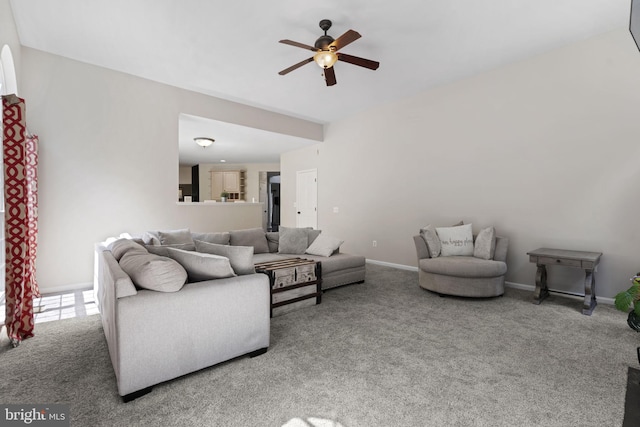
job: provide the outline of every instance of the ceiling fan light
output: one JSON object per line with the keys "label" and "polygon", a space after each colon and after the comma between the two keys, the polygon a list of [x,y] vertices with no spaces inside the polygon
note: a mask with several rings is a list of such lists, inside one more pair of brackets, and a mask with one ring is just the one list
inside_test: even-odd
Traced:
{"label": "ceiling fan light", "polygon": [[321,50],[316,53],[313,58],[316,63],[323,69],[332,67],[336,63],[338,59],[337,55],[335,52],[328,50]]}
{"label": "ceiling fan light", "polygon": [[215,140],[211,138],[203,137],[196,137],[195,139],[194,137],[194,142],[200,146],[204,148],[208,147],[208,146],[212,145]]}

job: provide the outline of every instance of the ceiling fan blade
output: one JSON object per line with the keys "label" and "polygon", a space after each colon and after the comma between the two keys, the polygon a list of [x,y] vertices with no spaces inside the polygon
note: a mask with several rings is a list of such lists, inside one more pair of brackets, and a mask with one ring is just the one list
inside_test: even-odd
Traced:
{"label": "ceiling fan blade", "polygon": [[336,84],[337,83],[335,75],[335,72],[333,67],[329,67],[329,68],[324,69],[324,75],[327,87],[328,86],[332,86]]}
{"label": "ceiling fan blade", "polygon": [[286,39],[278,41],[281,43],[289,45],[296,47],[298,47],[316,52],[319,50],[316,48],[305,44]]}
{"label": "ceiling fan blade", "polygon": [[338,59],[339,60],[373,70],[377,70],[379,66],[379,62],[366,59],[354,56],[341,53],[337,53]]}
{"label": "ceiling fan blade", "polygon": [[350,29],[342,35],[333,41],[328,47],[334,47],[336,51],[353,42],[361,37],[359,33],[355,31]]}
{"label": "ceiling fan blade", "polygon": [[308,63],[313,61],[313,57],[306,59],[294,65],[283,70],[278,73],[280,75],[284,75]]}

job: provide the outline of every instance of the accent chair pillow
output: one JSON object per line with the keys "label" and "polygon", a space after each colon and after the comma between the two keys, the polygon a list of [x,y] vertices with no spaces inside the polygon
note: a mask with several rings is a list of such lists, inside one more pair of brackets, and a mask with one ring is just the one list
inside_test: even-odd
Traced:
{"label": "accent chair pillow", "polygon": [[233,246],[210,243],[205,241],[195,240],[196,251],[202,253],[206,253],[221,256],[228,258],[232,268],[237,275],[243,275],[255,273],[254,263],[253,262],[254,248],[251,246]]}
{"label": "accent chair pillow", "polygon": [[250,246],[254,247],[254,254],[263,253],[269,253],[269,246],[267,240],[265,231],[261,228],[254,228],[252,229],[236,230],[230,231],[230,245],[235,246]]}
{"label": "accent chair pillow", "polygon": [[431,258],[439,257],[441,250],[441,243],[439,238],[434,227],[430,224],[420,230],[420,234],[425,241],[429,250]]}
{"label": "accent chair pillow", "polygon": [[437,227],[436,232],[440,240],[441,246],[441,256],[473,256],[474,252],[474,247],[472,229],[472,223],[459,226],[451,227]]}
{"label": "accent chair pillow", "polygon": [[334,237],[328,236],[324,234],[320,234],[309,247],[306,249],[306,253],[309,254],[327,257],[331,256],[341,245],[344,241]]}
{"label": "accent chair pillow", "polygon": [[287,254],[304,254],[307,249],[309,240],[308,235],[308,229],[302,228],[279,227],[279,248],[277,252]]}
{"label": "accent chair pillow", "polygon": [[189,282],[196,282],[214,279],[218,279],[236,276],[231,266],[228,258],[211,254],[187,251],[173,248],[167,248],[169,254],[171,258],[179,263],[186,271],[188,275]]}
{"label": "accent chair pillow", "polygon": [[474,251],[473,256],[477,258],[488,260],[492,260],[494,257],[496,244],[496,240],[495,231],[494,227],[489,227],[481,230],[476,238],[474,245]]}
{"label": "accent chair pillow", "polygon": [[162,292],[175,292],[180,290],[186,282],[187,278],[187,273],[183,267],[177,262],[172,259],[165,257],[135,250],[124,254],[119,263],[123,271],[129,275],[133,283],[140,288]]}

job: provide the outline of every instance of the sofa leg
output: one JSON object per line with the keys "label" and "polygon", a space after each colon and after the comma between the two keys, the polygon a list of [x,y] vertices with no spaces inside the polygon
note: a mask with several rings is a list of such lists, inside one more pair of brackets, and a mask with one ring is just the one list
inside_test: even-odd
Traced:
{"label": "sofa leg", "polygon": [[268,351],[268,347],[266,347],[254,351],[248,354],[250,358],[256,357],[265,353]]}
{"label": "sofa leg", "polygon": [[124,403],[127,403],[131,401],[147,394],[151,392],[153,388],[153,386],[152,386],[145,388],[121,397]]}

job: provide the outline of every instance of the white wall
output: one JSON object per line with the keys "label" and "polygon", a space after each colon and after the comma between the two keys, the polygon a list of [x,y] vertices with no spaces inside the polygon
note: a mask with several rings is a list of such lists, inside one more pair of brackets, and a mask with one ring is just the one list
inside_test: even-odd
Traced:
{"label": "white wall", "polygon": [[[499,234],[510,238],[507,281],[534,285],[535,269],[525,253],[540,246],[604,252],[597,276],[597,295],[608,297],[629,286],[629,277],[640,270],[640,119],[640,55],[626,28],[388,105],[327,125],[324,143],[282,156],[283,182],[295,182],[295,171],[309,168],[314,152],[318,148],[319,228],[345,239],[344,250],[382,261],[413,266],[417,265],[412,237],[425,224],[448,225],[459,220],[474,224],[474,231],[493,224]],[[584,291],[580,271],[550,268],[550,287],[575,292]],[[283,194],[283,225],[295,225],[292,205],[295,200],[295,188],[288,187]],[[339,214],[332,213],[332,207],[339,207]],[[379,246],[372,248],[374,238]]]}
{"label": "white wall", "polygon": [[[10,48],[12,53],[16,75],[19,76],[21,69],[21,61],[20,42],[15,23],[13,19],[13,15],[9,0],[0,0],[0,50],[6,43]],[[21,95],[21,89],[20,82],[18,79],[18,85],[19,95]]]}
{"label": "white wall", "polygon": [[194,231],[216,231],[261,226],[261,209],[260,205],[244,206],[178,206],[176,184],[178,180],[178,113],[185,113],[292,135],[321,140],[323,132],[322,125],[211,97],[202,95],[23,47],[22,52],[21,94],[26,100],[29,129],[40,136],[39,199],[39,241],[37,261],[37,276],[41,290],[45,292],[75,284],[92,282],[93,243],[123,232],[190,227]]}

